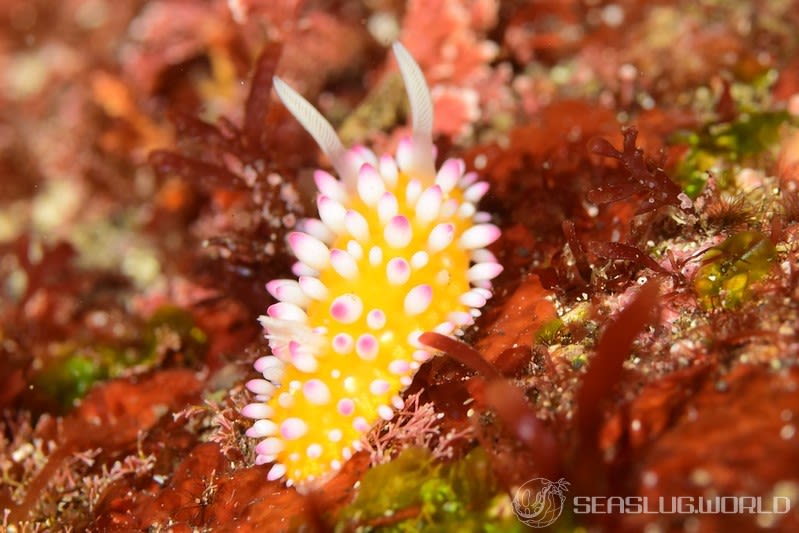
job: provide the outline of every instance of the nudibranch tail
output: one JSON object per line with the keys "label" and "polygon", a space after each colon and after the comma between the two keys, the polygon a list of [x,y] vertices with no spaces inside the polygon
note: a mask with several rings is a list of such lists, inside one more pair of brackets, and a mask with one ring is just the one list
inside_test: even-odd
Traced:
{"label": "nudibranch tail", "polygon": [[279,79],[275,80],[276,93],[331,159],[343,182],[323,171],[316,171],[318,219],[303,220],[300,230],[289,234],[288,243],[298,260],[293,270],[299,279],[277,279],[267,284],[267,291],[278,300],[261,319],[273,355],[258,358],[254,366],[263,377],[246,383],[255,398],[241,413],[256,420],[246,435],[261,440],[256,447],[257,464],[273,463],[267,477],[303,488],[328,477],[359,449],[362,436],[377,420],[390,420],[403,403],[400,393],[410,384],[418,366],[433,355],[418,339],[425,330],[456,336],[475,319],[491,294],[491,281],[503,270],[487,247],[501,235],[487,213],[477,211],[476,206],[489,187],[459,159],[448,159],[436,173],[433,160],[431,100],[421,70],[401,44],[393,46],[411,105],[413,136],[400,141],[396,156],[377,156],[364,146],[345,151],[332,126],[311,105]]}

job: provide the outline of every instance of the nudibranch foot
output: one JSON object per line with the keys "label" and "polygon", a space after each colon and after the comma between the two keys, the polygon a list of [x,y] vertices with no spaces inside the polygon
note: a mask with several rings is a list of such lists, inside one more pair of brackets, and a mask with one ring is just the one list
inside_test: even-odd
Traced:
{"label": "nudibranch foot", "polygon": [[432,136],[432,103],[422,72],[404,47],[397,42],[393,47],[411,106],[413,135],[400,141],[395,156],[378,156],[362,145],[346,150],[333,129],[319,112],[286,84],[277,78],[274,85],[278,96],[329,157],[341,180],[324,171],[315,172],[319,218],[303,221],[299,230],[288,235],[288,244],[298,260],[293,269],[297,279],[273,280],[266,289],[277,300],[260,319],[273,354],[256,360],[254,367],[264,378],[248,381],[247,388],[255,395],[253,403],[244,407],[241,414],[256,420],[246,435],[260,440],[256,447],[256,464],[273,464],[266,477],[305,489],[330,477],[361,447],[361,437],[377,422],[391,419],[403,403],[400,393],[409,385],[418,367],[434,354],[418,340],[425,330],[456,336],[472,323],[491,296],[491,282],[503,269],[487,247],[501,235],[487,213],[477,211],[477,204],[489,188],[458,159],[447,159],[436,172]]}

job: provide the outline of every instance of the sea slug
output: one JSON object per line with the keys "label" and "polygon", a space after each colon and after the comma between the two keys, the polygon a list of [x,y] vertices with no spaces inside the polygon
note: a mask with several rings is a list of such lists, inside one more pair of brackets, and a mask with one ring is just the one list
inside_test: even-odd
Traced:
{"label": "sea slug", "polygon": [[346,150],[332,127],[315,108],[277,77],[273,85],[280,99],[330,159],[341,180],[320,169],[315,172],[319,218],[302,221],[301,230],[288,235],[288,243],[298,260],[293,269],[298,279],[278,279],[267,284],[267,290],[278,300],[260,319],[273,354],[258,359],[253,366],[264,377],[246,383],[255,398],[241,413],[256,420],[246,435],[262,440],[256,445],[257,464],[273,463],[267,477],[302,489],[326,479],[359,449],[362,436],[379,420],[390,420],[404,402],[400,396],[421,364],[433,355],[418,339],[425,330],[455,336],[472,323],[491,294],[491,282],[503,269],[486,247],[501,235],[488,214],[475,208],[489,187],[459,159],[447,159],[436,172],[432,131],[433,113],[429,90],[419,67],[401,43],[392,46],[410,102],[413,135],[400,141],[395,157],[379,157],[363,146]]}

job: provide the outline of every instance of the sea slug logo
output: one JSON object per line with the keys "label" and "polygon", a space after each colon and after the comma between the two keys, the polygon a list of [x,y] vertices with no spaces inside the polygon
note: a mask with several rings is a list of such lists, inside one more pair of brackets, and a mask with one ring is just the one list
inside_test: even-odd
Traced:
{"label": "sea slug logo", "polygon": [[563,478],[553,481],[543,478],[535,478],[528,481],[516,490],[513,500],[514,512],[521,521],[527,525],[536,528],[546,527],[554,523],[561,516],[569,483]]}
{"label": "sea slug logo", "polygon": [[[719,495],[710,497],[702,496],[682,495],[684,496],[659,496],[651,498],[644,496],[575,496],[572,500],[571,512],[579,522],[579,515],[626,514],[651,515],[740,514],[753,514],[777,517],[789,513],[794,503],[788,496],[770,496],[772,497]],[[526,482],[516,490],[512,501],[514,512],[520,521],[531,527],[540,528],[550,526],[561,516],[566,499],[569,483],[564,478],[554,481],[543,478],[535,478]]]}

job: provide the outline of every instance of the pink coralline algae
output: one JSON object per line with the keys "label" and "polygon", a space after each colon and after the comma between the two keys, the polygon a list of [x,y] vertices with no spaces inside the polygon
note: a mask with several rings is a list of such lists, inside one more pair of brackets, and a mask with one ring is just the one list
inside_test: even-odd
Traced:
{"label": "pink coralline algae", "polygon": [[[431,93],[436,116],[435,133],[451,136],[456,140],[467,137],[472,134],[474,126],[493,113],[512,106],[511,94],[507,86],[511,73],[506,69],[493,69],[488,65],[497,57],[498,45],[485,37],[485,33],[496,25],[499,3],[493,0],[474,0],[466,2],[447,0],[435,0],[431,2],[410,0],[402,24],[402,38],[411,53],[417,60],[432,88]],[[485,110],[486,116],[481,116],[481,110]],[[429,13],[437,13],[435,18]]]}

